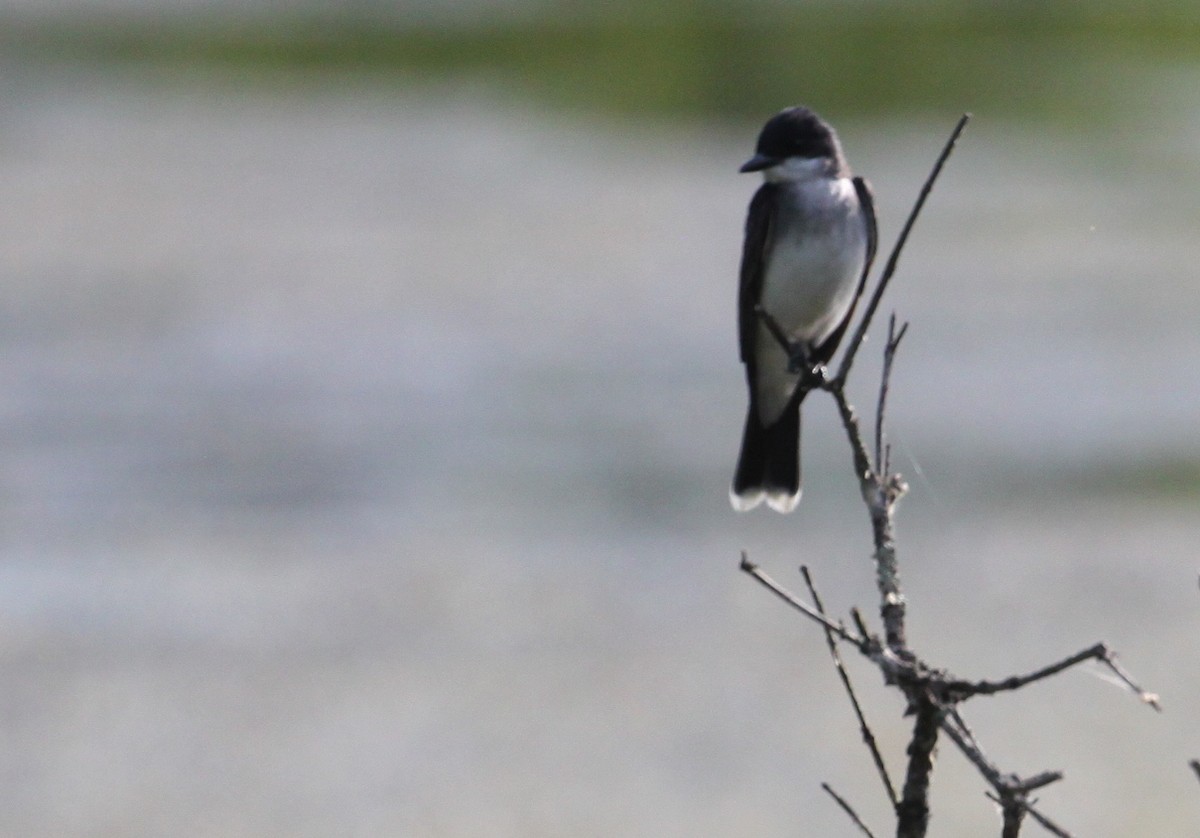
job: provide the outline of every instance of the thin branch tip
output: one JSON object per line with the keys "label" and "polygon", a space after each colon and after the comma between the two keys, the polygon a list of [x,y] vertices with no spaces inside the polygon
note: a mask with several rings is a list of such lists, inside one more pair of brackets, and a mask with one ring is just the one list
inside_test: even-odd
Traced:
{"label": "thin branch tip", "polygon": [[900,255],[929,194],[970,118],[970,113],[964,113],[959,119],[925,181],[896,241],[857,327],[848,343],[834,381],[844,382],[847,378],[855,356],[865,339],[869,327],[883,295],[896,269]]}
{"label": "thin branch tip", "polygon": [[865,835],[869,838],[874,838],[874,835],[846,800],[837,793],[833,789],[827,782],[822,782],[821,787],[825,792],[831,796],[834,800],[860,830]]}
{"label": "thin branch tip", "polygon": [[1047,771],[1028,779],[1014,784],[1013,790],[1021,794],[1025,794],[1047,786],[1064,779],[1064,773],[1060,771]]}
{"label": "thin branch tip", "polygon": [[782,600],[811,620],[820,624],[835,636],[864,650],[868,641],[848,630],[842,623],[831,620],[821,611],[800,600],[758,567],[750,562],[743,551],[742,569]]}

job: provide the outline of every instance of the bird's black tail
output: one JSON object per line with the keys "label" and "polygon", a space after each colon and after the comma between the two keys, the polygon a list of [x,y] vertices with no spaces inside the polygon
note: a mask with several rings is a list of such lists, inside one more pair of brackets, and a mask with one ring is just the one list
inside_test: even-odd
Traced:
{"label": "bird's black tail", "polygon": [[800,448],[800,422],[799,397],[784,410],[777,422],[769,426],[762,425],[755,405],[751,403],[747,417],[741,450],[730,494],[731,503],[737,511],[746,511],[753,508],[765,499],[770,508],[782,513],[791,512],[800,500],[801,491]]}

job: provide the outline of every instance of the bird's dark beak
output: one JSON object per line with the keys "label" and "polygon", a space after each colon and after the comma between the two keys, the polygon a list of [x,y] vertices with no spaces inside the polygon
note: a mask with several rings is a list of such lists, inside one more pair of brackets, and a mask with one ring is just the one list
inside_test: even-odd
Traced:
{"label": "bird's dark beak", "polygon": [[739,173],[746,173],[764,170],[780,163],[776,158],[759,153],[757,153],[739,168]]}

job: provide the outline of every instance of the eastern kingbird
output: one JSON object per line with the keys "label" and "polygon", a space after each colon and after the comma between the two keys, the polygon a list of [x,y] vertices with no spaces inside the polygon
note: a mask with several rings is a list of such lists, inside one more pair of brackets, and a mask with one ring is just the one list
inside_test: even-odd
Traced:
{"label": "eastern kingbird", "polygon": [[[749,389],[749,407],[739,459],[730,494],[732,504],[738,511],[750,510],[764,500],[779,513],[790,512],[800,500],[800,404],[834,354],[852,316],[876,250],[876,224],[871,189],[863,178],[852,177],[833,128],[809,109],[799,106],[785,109],[767,121],[758,138],[755,155],[739,169],[744,172],[762,171],[765,180],[750,203],[741,265],[738,309],[740,350]],[[770,327],[778,326],[790,346],[786,350]]]}

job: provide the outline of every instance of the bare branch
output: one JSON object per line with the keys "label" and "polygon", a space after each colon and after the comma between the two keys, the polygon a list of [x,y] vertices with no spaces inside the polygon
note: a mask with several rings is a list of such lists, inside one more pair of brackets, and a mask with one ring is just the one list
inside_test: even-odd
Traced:
{"label": "bare branch", "polygon": [[897,805],[897,838],[924,838],[928,827],[929,813],[928,793],[935,749],[943,713],[937,703],[929,700],[919,700],[914,709],[916,719],[911,740],[907,750],[909,761],[901,802]]}
{"label": "bare branch", "polygon": [[1018,838],[1022,822],[1027,810],[1021,803],[1011,799],[1002,799],[994,798],[1000,804],[1003,820],[1001,838]]}
{"label": "bare branch", "polygon": [[887,647],[903,654],[907,649],[904,624],[905,602],[901,592],[898,569],[895,558],[895,546],[890,502],[887,493],[887,487],[874,472],[862,437],[857,418],[841,387],[835,387],[831,391],[839,410],[852,450],[863,499],[870,515],[876,549],[874,557],[877,573],[877,584],[881,597],[881,610]]}
{"label": "bare branch", "polygon": [[848,375],[856,354],[868,330],[875,312],[896,268],[900,254],[920,212],[934,184],[971,116],[966,112],[959,120],[942,150],[934,166],[926,180],[899,236],[892,250],[884,270],[852,338],[847,346],[843,359],[836,376],[837,380],[844,381]]}
{"label": "bare branch", "polygon": [[857,647],[866,654],[870,643],[867,638],[858,636],[851,632],[841,622],[834,622],[798,599],[748,559],[748,555],[744,549],[741,555],[740,569],[747,573],[790,605],[812,620],[822,625],[825,629]]}
{"label": "bare branch", "polygon": [[[1015,803],[1012,808],[1018,810],[1023,815],[1027,815],[1038,823],[1047,832],[1059,838],[1072,838],[1072,834],[1068,832],[1034,808],[1032,803],[1021,803],[1017,807]],[[985,791],[984,796],[1001,807],[1001,812],[1007,817],[1004,826],[1008,827],[1009,808],[1001,799],[989,791]],[[1001,838],[1007,837],[1007,833],[1001,833]]]}
{"label": "bare branch", "polygon": [[1200,779],[1200,760],[1194,759],[1189,761],[1189,765],[1197,776],[1198,779]]}
{"label": "bare branch", "polygon": [[870,637],[870,632],[860,612],[857,608],[851,608],[851,617],[860,633],[865,637]]}
{"label": "bare branch", "polygon": [[[875,466],[871,462],[857,417],[845,394],[844,380],[837,378],[825,382],[824,389],[831,393],[837,405],[852,452],[856,474],[859,478],[861,495],[869,513],[875,544],[874,562],[876,567],[876,580],[881,602],[880,607],[887,647],[900,657],[913,657],[907,648],[905,628],[905,601],[901,590],[895,545],[893,515],[895,504],[907,490],[906,484],[900,479],[879,470],[883,458],[882,445],[884,416],[877,412]],[[906,331],[906,325],[896,332],[893,325],[884,351],[885,357],[878,409],[885,412],[887,390],[894,354]]]}
{"label": "bare branch", "polygon": [[1046,830],[1059,838],[1074,838],[1071,834],[1042,814],[1031,805],[1027,804],[1024,807],[1025,811],[1039,823]]}
{"label": "bare branch", "polygon": [[858,420],[853,407],[849,403],[842,388],[836,387],[831,391],[836,403],[851,446],[856,475],[860,482],[864,499],[869,503],[869,493],[873,492],[878,482],[872,468],[869,455],[863,442]]}
{"label": "bare branch", "polygon": [[1063,780],[1064,774],[1059,771],[1047,771],[1032,777],[1014,784],[1013,789],[1023,794],[1031,792],[1051,784]]}
{"label": "bare branch", "polygon": [[972,762],[995,791],[995,796],[988,794],[989,798],[1001,805],[1004,819],[1004,836],[1014,836],[1018,834],[1023,813],[1027,813],[1055,835],[1067,836],[1066,832],[1034,809],[1027,799],[1029,793],[1063,779],[1062,771],[1046,771],[1027,779],[1003,773],[987,759],[972,733],[962,720],[956,709],[949,709],[942,720],[941,728],[967,758]]}
{"label": "bare branch", "polygon": [[[1020,807],[1021,811],[1033,818],[1046,830],[1059,838],[1073,838],[1072,835],[1045,816],[1040,813],[1032,804],[1024,803]],[[985,796],[990,800],[998,804],[1003,808],[1005,805],[1001,798],[990,792],[985,792]]]}
{"label": "bare branch", "polygon": [[956,714],[946,714],[941,723],[941,728],[954,743],[968,760],[974,764],[987,782],[1001,794],[1005,794],[1005,775],[995,766],[986,757],[970,732],[959,726],[959,720]]}
{"label": "bare branch", "polygon": [[828,793],[859,828],[868,838],[874,838],[874,835],[845,799],[835,792],[828,783],[822,782],[820,787]]}
{"label": "bare branch", "polygon": [[981,750],[975,738],[974,733],[963,718],[956,705],[952,704],[947,707],[947,715],[949,720],[953,722],[958,732],[964,739],[968,746],[976,749]]}
{"label": "bare branch", "polygon": [[[847,693],[860,726],[861,737],[869,750],[879,775],[884,785],[891,807],[895,810],[898,802],[895,790],[873,733],[868,723],[836,644],[833,634],[826,627],[825,632],[827,643],[834,665]],[[801,566],[801,572],[816,608],[821,615],[825,615],[823,604],[813,582],[807,566]]]}
{"label": "bare branch", "polygon": [[1116,661],[1116,655],[1102,642],[1026,675],[1015,676],[999,681],[953,681],[947,683],[947,696],[959,701],[975,695],[991,695],[999,692],[1018,689],[1029,684],[1054,675],[1087,660],[1095,660],[1106,666],[1116,677],[1145,703],[1161,711],[1158,695],[1144,690],[1135,683],[1130,676]]}
{"label": "bare branch", "polygon": [[1117,663],[1116,653],[1103,644],[1097,644],[1104,649],[1104,656],[1099,660],[1145,704],[1147,704],[1161,713],[1162,709],[1158,695],[1145,690],[1135,683],[1129,673]]}
{"label": "bare branch", "polygon": [[889,457],[885,457],[883,445],[887,398],[895,353],[908,328],[907,322],[896,333],[896,317],[894,313],[889,317],[888,337],[884,352],[884,358],[877,404],[875,428],[875,473],[886,478],[890,473]]}
{"label": "bare branch", "polygon": [[1000,692],[1018,689],[1036,681],[1049,677],[1087,660],[1102,659],[1107,650],[1104,644],[1099,643],[1052,664],[1025,675],[1013,676],[1000,681],[952,682],[946,686],[955,696],[990,695]]}

